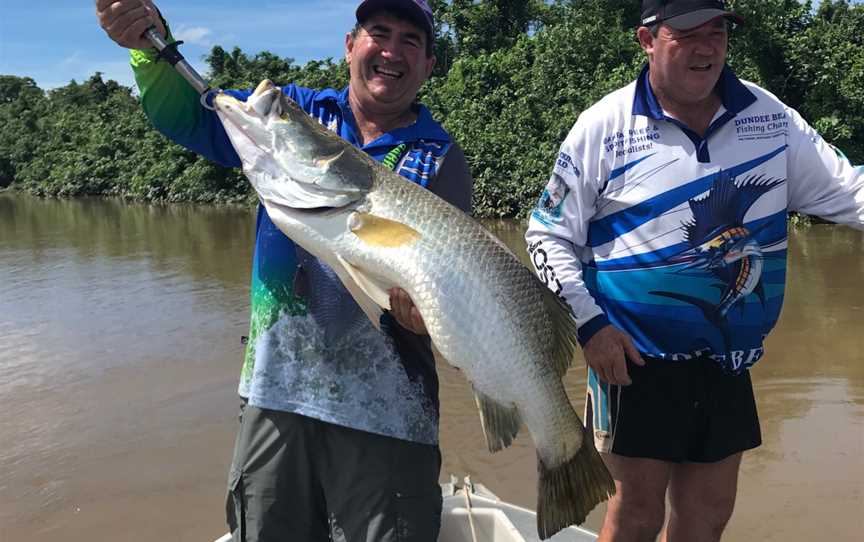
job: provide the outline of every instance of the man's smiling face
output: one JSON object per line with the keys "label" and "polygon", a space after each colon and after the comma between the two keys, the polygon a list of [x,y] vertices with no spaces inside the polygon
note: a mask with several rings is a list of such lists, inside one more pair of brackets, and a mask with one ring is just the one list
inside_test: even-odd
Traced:
{"label": "man's smiling face", "polygon": [[360,104],[371,110],[405,111],[415,99],[419,89],[431,73],[435,63],[435,56],[426,57],[426,32],[411,22],[396,17],[384,11],[366,18],[356,36],[347,35],[346,40],[346,59],[350,67],[350,79],[351,91]]}
{"label": "man's smiling face", "polygon": [[682,105],[702,103],[710,97],[725,65],[728,45],[728,33],[726,19],[718,17],[696,28],[685,30],[677,30],[662,24],[656,37],[639,35],[643,47],[648,54],[650,65],[651,82],[655,92]]}

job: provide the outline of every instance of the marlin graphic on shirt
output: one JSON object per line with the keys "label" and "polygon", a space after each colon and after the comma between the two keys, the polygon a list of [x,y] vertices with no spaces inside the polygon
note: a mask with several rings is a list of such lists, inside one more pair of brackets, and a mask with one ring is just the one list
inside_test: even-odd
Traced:
{"label": "marlin graphic on shirt", "polygon": [[711,187],[707,196],[701,199],[691,199],[689,203],[693,216],[692,220],[683,223],[684,237],[691,248],[671,258],[669,262],[688,262],[679,272],[697,270],[717,278],[719,282],[712,285],[721,291],[720,301],[716,303],[685,294],[663,291],[652,291],[651,294],[675,299],[698,307],[706,317],[722,334],[727,350],[731,348],[731,338],[727,323],[727,315],[737,304],[743,313],[745,297],[755,292],[764,307],[765,294],[762,282],[763,256],[762,249],[755,237],[767,224],[751,231],[744,224],[744,218],[748,210],[761,196],[785,181],[766,178],[762,176],[749,177],[738,183],[725,172],[720,172]]}

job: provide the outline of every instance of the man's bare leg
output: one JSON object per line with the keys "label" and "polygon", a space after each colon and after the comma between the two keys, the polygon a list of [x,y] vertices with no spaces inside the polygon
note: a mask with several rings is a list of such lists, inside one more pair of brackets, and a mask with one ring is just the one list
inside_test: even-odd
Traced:
{"label": "man's bare leg", "polygon": [[669,487],[670,509],[670,519],[662,538],[662,542],[716,542],[720,540],[723,531],[733,512],[736,497],[738,475],[742,454],[738,453],[714,463],[685,463],[674,465],[671,471]]}
{"label": "man's bare leg", "polygon": [[603,454],[603,458],[615,481],[616,487],[616,494],[609,502],[603,526],[599,536],[599,542],[654,542],[662,527],[665,517],[665,495],[673,464],[653,459],[633,458],[612,454]]}

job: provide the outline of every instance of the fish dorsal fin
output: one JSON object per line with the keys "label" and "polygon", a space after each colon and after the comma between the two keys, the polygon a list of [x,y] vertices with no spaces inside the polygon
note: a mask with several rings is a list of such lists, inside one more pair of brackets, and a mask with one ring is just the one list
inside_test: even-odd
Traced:
{"label": "fish dorsal fin", "polygon": [[552,353],[550,360],[553,368],[559,377],[563,377],[572,364],[578,345],[577,327],[565,302],[549,289],[544,287],[542,297],[544,305],[550,316],[551,322],[550,331],[552,335],[551,349]]}
{"label": "fish dorsal fin", "polygon": [[348,218],[348,228],[364,243],[371,246],[389,248],[395,248],[413,244],[421,238],[421,234],[409,226],[396,221],[374,215],[369,213],[355,212]]}
{"label": "fish dorsal fin", "polygon": [[346,288],[354,295],[351,288],[355,286],[365,295],[359,300],[355,295],[355,299],[368,315],[369,313],[363,305],[364,302],[371,306],[377,306],[379,309],[390,310],[389,295],[388,290],[397,286],[394,284],[388,284],[376,277],[369,275],[362,269],[350,263],[340,256],[337,257],[343,268],[353,280],[353,285],[346,284]]}
{"label": "fish dorsal fin", "polygon": [[501,404],[474,388],[475,400],[480,413],[481,424],[489,451],[494,453],[509,446],[515,438],[519,430],[521,422],[521,417],[515,405],[509,406]]}

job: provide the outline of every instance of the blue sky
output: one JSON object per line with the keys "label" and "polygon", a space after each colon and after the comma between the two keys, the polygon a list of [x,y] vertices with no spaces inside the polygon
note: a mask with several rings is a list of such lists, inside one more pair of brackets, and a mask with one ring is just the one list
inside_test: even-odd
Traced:
{"label": "blue sky", "polygon": [[[201,58],[217,43],[228,50],[238,45],[247,55],[267,50],[283,57],[292,57],[300,65],[311,59],[339,58],[343,55],[345,33],[352,27],[357,0],[263,0],[252,2],[241,0],[157,0],[157,4],[170,23],[176,36],[186,42],[180,51],[202,74],[205,66]],[[43,90],[65,85],[74,79],[81,83],[99,70],[107,78],[128,86],[133,84],[127,53],[108,38],[99,26],[95,14],[95,0],[0,0],[0,74],[32,77]]]}
{"label": "blue sky", "polygon": [[[228,50],[238,45],[247,55],[267,50],[283,57],[293,57],[300,65],[311,59],[339,58],[343,55],[345,33],[353,26],[356,0],[295,0],[246,2],[242,0],[155,0],[177,36],[186,42],[180,50],[200,72],[206,67],[201,58],[217,43]],[[32,77],[43,90],[65,85],[73,79],[81,83],[99,70],[105,79],[113,79],[127,86],[133,85],[127,52],[111,41],[99,26],[95,13],[95,0],[0,0],[0,74]]]}

